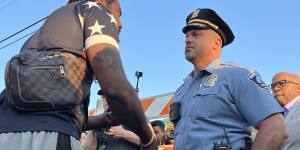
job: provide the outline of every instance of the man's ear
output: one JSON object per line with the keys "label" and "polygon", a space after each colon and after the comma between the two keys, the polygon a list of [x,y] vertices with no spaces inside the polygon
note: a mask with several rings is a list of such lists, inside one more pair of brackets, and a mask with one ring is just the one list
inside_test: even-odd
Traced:
{"label": "man's ear", "polygon": [[219,46],[217,47],[221,49],[222,47],[222,41],[219,37],[216,41],[216,45]]}
{"label": "man's ear", "polygon": [[300,95],[300,85],[297,85],[297,90]]}
{"label": "man's ear", "polygon": [[220,38],[216,38],[212,43],[212,48],[214,49],[218,49],[222,48],[222,40]]}
{"label": "man's ear", "polygon": [[296,79],[297,86],[297,90],[300,95],[300,79],[299,75]]}

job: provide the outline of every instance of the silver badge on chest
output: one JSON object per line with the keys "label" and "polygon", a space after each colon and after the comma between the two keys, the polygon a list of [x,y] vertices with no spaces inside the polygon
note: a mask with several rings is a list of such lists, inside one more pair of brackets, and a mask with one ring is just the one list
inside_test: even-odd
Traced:
{"label": "silver badge on chest", "polygon": [[214,86],[216,82],[218,77],[216,76],[218,75],[212,74],[207,78],[207,79],[205,83],[204,84],[205,87],[210,87]]}

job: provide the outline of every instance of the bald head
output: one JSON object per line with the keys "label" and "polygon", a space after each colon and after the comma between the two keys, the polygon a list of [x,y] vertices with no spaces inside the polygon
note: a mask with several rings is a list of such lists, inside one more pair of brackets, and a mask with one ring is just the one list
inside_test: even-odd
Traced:
{"label": "bald head", "polygon": [[277,73],[272,79],[272,89],[274,96],[281,105],[284,106],[298,96],[300,96],[300,78],[298,74],[287,72],[279,72],[281,73]]}
{"label": "bald head", "polygon": [[294,73],[286,72],[280,72],[276,74],[275,74],[273,78],[272,77],[272,82],[277,78],[283,78],[287,80],[291,80],[295,82],[300,83],[300,76]]}

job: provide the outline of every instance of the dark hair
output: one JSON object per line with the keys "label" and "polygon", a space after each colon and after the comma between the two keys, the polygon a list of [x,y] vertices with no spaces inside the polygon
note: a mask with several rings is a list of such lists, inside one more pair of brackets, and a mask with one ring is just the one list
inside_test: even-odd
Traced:
{"label": "dark hair", "polygon": [[152,121],[151,124],[152,127],[159,126],[163,132],[164,130],[165,132],[165,125],[163,121],[159,120],[154,120],[156,121]]}

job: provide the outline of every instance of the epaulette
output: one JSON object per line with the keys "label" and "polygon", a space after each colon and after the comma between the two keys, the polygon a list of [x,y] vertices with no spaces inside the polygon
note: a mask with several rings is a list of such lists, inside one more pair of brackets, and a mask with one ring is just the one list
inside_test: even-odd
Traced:
{"label": "epaulette", "polygon": [[256,72],[254,69],[250,69],[243,66],[242,65],[231,62],[219,62],[217,63],[212,64],[207,68],[205,69],[210,70],[211,70],[211,71],[220,69],[229,68],[238,68],[243,69],[249,71],[249,73]]}
{"label": "epaulette", "polygon": [[223,68],[231,67],[244,68],[244,67],[239,64],[238,64],[231,62],[223,62],[219,64],[222,66],[223,66]]}
{"label": "epaulette", "polygon": [[244,69],[250,72],[257,72],[253,69],[249,68],[242,66],[242,65],[231,62],[224,62],[220,63],[220,66],[223,66],[223,68],[234,67]]}
{"label": "epaulette", "polygon": [[210,65],[207,69],[215,70],[216,69],[221,69],[231,67],[237,67],[242,68],[242,66],[240,66],[240,65],[229,62],[220,62],[222,63],[217,63]]}

